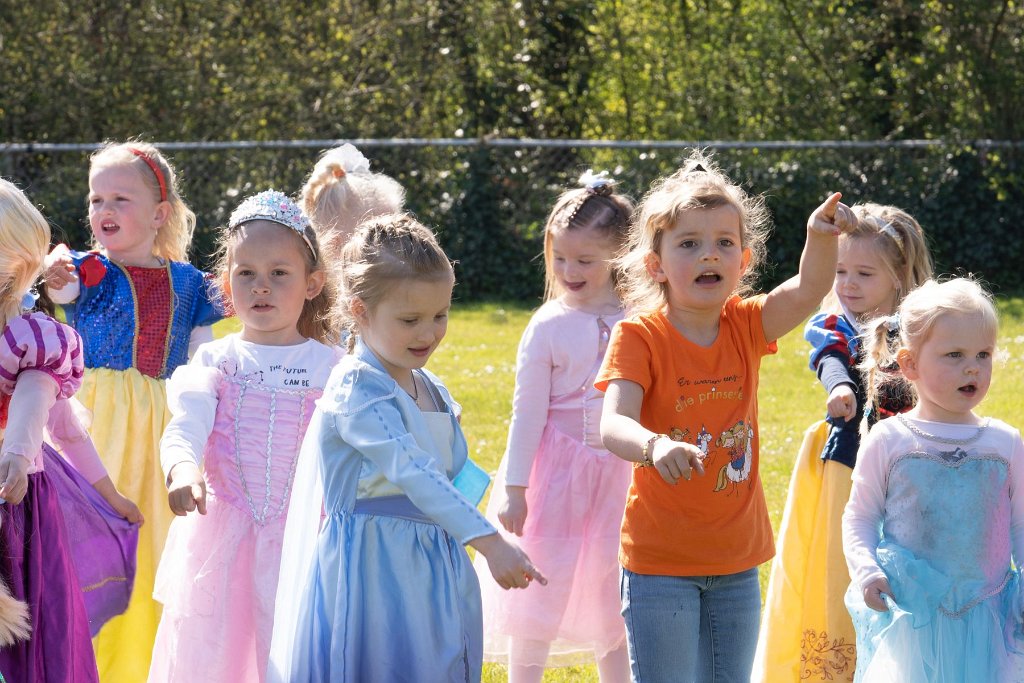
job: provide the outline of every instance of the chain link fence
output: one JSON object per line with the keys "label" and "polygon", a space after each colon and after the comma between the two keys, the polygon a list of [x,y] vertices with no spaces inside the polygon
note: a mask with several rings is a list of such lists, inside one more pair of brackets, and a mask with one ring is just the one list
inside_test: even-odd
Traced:
{"label": "chain link fence", "polygon": [[[639,201],[653,180],[678,168],[694,146],[711,150],[725,171],[752,192],[764,194],[775,219],[775,232],[769,244],[770,264],[761,277],[765,286],[795,273],[802,247],[806,217],[830,190],[842,190],[848,203],[870,201],[895,204],[913,213],[926,229],[941,272],[976,272],[1002,293],[1024,291],[1024,221],[1022,143],[1001,141],[799,142],[652,141],[630,142],[570,140],[454,139],[378,139],[245,142],[156,142],[178,170],[186,199],[199,218],[191,258],[202,267],[208,265],[216,230],[244,196],[271,187],[296,195],[323,149],[351,141],[372,161],[372,169],[390,175],[407,187],[407,208],[435,230],[457,266],[460,299],[536,299],[542,291],[541,231],[554,199],[588,169],[607,170],[620,182],[620,190]],[[55,236],[80,249],[90,242],[86,213],[88,158],[99,144],[45,144],[0,143],[0,173],[24,189],[55,226]]]}

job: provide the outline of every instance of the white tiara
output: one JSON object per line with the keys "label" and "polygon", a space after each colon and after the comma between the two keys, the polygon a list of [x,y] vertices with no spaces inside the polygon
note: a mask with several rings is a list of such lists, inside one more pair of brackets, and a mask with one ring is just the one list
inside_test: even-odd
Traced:
{"label": "white tiara", "polygon": [[298,205],[282,192],[275,190],[266,190],[244,200],[232,213],[229,219],[228,229],[232,230],[247,222],[257,220],[264,220],[276,223],[292,230],[300,235],[316,259],[316,251],[306,234],[306,230],[310,227],[310,222]]}

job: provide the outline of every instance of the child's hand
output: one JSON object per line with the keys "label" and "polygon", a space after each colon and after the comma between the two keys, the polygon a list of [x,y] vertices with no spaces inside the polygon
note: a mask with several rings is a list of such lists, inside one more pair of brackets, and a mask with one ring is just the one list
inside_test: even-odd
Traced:
{"label": "child's hand", "polygon": [[486,557],[489,569],[497,583],[504,589],[528,587],[533,580],[537,580],[542,586],[547,584],[546,578],[533,566],[528,557],[521,549],[505,540],[500,534],[496,533],[474,539],[469,543]]}
{"label": "child's hand", "polygon": [[131,523],[140,525],[144,522],[144,518],[141,512],[135,503],[118,492],[117,491],[116,495],[111,497],[107,501],[119,515]]}
{"label": "child's hand", "polygon": [[521,537],[523,531],[528,512],[526,497],[526,486],[506,486],[507,500],[498,513],[498,518],[503,527],[509,532]]}
{"label": "child's hand", "polygon": [[43,277],[47,288],[51,290],[61,290],[67,285],[75,282],[77,277],[67,244],[57,244],[44,260],[44,268]]}
{"label": "child's hand", "polygon": [[704,476],[703,459],[703,453],[694,445],[662,438],[653,442],[651,449],[651,459],[655,468],[667,483],[675,485],[680,478],[690,480],[694,471],[699,475]]}
{"label": "child's hand", "polygon": [[27,493],[28,475],[28,470],[33,461],[13,452],[6,452],[0,459],[0,498],[11,504],[20,504]]}
{"label": "child's hand", "polygon": [[857,224],[856,217],[850,208],[839,201],[843,195],[837,192],[830,195],[828,199],[813,212],[809,218],[807,226],[809,232],[816,232],[831,235],[838,235],[842,233],[851,231]]}
{"label": "child's hand", "polygon": [[872,609],[881,612],[888,611],[888,607],[882,599],[883,594],[892,598],[893,594],[890,585],[885,577],[873,579],[866,583],[862,588],[865,604]]}
{"label": "child's hand", "polygon": [[848,422],[856,415],[856,396],[849,384],[840,384],[833,389],[828,398],[827,405],[827,412],[830,417],[835,418],[843,418]]}
{"label": "child's hand", "polygon": [[143,516],[135,503],[125,497],[117,490],[109,476],[105,476],[91,484],[93,488],[104,498],[119,515],[134,524],[142,524],[144,520]]}
{"label": "child's hand", "polygon": [[168,496],[169,506],[176,516],[185,516],[189,512],[196,510],[201,514],[206,515],[206,482],[198,466],[191,462],[180,462],[173,467],[170,474],[170,482]]}

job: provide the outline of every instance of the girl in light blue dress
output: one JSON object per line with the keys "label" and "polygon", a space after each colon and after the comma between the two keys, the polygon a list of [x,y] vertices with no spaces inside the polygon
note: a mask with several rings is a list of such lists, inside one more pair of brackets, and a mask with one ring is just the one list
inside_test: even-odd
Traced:
{"label": "girl in light blue dress", "polygon": [[[862,443],[855,468],[851,495],[843,517],[844,550],[853,582],[845,598],[857,633],[857,665],[855,681],[905,683],[988,683],[1021,680],[1022,604],[1018,568],[1024,555],[1024,443],[1018,430],[999,420],[978,416],[974,411],[989,390],[998,326],[996,312],[989,296],[974,281],[960,278],[941,283],[930,281],[904,298],[897,317],[868,326],[868,398],[881,382],[908,382],[917,395],[916,408],[875,425]],[[899,343],[893,348],[886,339],[890,330],[899,326]],[[875,372],[894,361],[899,364],[899,373]]]}
{"label": "girl in light blue dress", "polygon": [[505,540],[452,483],[467,462],[467,447],[458,420],[458,407],[438,378],[422,368],[445,335],[454,277],[451,265],[430,231],[408,216],[392,215],[363,224],[342,251],[341,267],[345,301],[342,313],[349,322],[351,351],[332,372],[306,434],[288,515],[268,679],[293,683],[321,681],[479,681],[481,675],[482,633],[479,584],[463,545],[468,543],[484,556],[496,581],[505,588],[543,590],[544,578],[519,548]]}

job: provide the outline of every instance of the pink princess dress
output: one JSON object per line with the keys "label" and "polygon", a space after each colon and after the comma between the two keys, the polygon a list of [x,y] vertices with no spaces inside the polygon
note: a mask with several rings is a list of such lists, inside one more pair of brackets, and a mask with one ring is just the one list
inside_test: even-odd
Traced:
{"label": "pink princess dress", "polygon": [[[505,456],[500,465],[487,509],[487,518],[508,538],[519,544],[549,581],[547,586],[534,585],[525,590],[504,591],[493,580],[481,555],[475,563],[481,585],[485,633],[484,660],[531,666],[560,666],[592,662],[625,645],[625,625],[620,613],[617,558],[621,522],[632,471],[631,465],[603,449],[598,430],[604,395],[593,387],[613,325],[623,317],[622,313],[600,316],[572,309],[556,299],[543,305],[530,320],[519,345],[513,413]],[[526,486],[528,515],[521,539],[505,532],[496,515],[507,500],[507,484]]]}
{"label": "pink princess dress", "polygon": [[[160,446],[165,473],[181,460],[180,438],[196,439],[177,418],[199,425],[198,435],[208,434],[202,460],[207,486],[207,514],[190,513],[173,521],[156,576],[154,597],[164,605],[154,647],[149,681],[189,681],[254,683],[265,679],[286,516],[300,446],[327,375],[341,352],[312,340],[293,347],[268,347],[245,342],[234,335],[202,346],[191,363],[176,371],[167,389],[174,418]],[[290,373],[276,383],[273,376],[285,370]],[[202,426],[203,419],[213,419],[209,431]]]}

